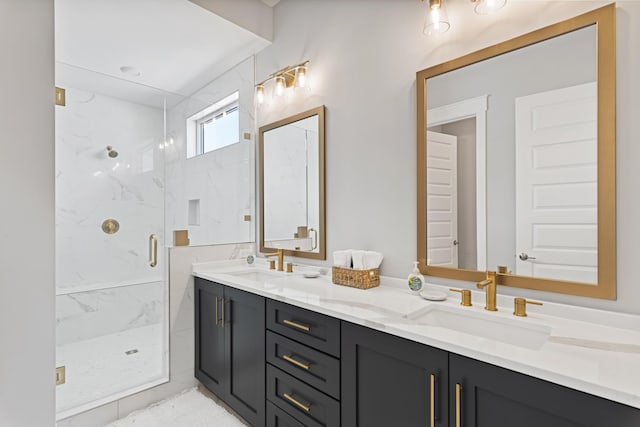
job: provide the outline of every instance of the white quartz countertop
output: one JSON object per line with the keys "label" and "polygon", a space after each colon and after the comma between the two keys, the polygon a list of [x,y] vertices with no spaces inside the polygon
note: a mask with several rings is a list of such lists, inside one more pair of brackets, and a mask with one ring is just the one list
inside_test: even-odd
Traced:
{"label": "white quartz countertop", "polygon": [[[438,302],[427,301],[409,290],[404,280],[382,277],[380,286],[363,290],[332,284],[330,274],[314,278],[306,278],[300,273],[282,273],[267,271],[263,264],[249,266],[244,260],[193,264],[193,275],[252,293],[324,314],[525,374],[635,407],[640,409],[640,316],[584,308],[545,302],[544,306],[528,306],[528,318],[513,317],[513,297],[498,296],[498,313],[484,310],[484,291],[473,291],[473,307],[461,307],[459,295],[448,292],[446,287],[429,284],[425,288],[447,292],[449,296],[446,301]],[[491,333],[485,336],[439,326],[421,320],[421,315],[435,309],[440,310],[462,319],[478,319],[477,325],[490,325]],[[526,331],[544,331],[548,336],[539,344],[523,342],[515,344],[501,338],[513,333],[513,328],[522,328]],[[256,275],[237,275],[249,271],[263,272]]]}

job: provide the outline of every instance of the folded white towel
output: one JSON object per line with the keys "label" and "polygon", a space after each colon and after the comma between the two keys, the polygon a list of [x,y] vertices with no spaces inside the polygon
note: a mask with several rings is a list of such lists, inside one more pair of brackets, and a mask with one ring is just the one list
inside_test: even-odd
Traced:
{"label": "folded white towel", "polygon": [[351,250],[344,250],[340,251],[333,251],[333,265],[337,267],[351,268],[352,256]]}
{"label": "folded white towel", "polygon": [[381,253],[373,251],[365,251],[364,256],[364,268],[367,269],[379,268],[380,265],[383,259],[383,255]]}
{"label": "folded white towel", "polygon": [[366,268],[364,263],[365,251],[361,250],[353,250],[351,253],[352,257],[353,269],[360,270],[362,270]]}

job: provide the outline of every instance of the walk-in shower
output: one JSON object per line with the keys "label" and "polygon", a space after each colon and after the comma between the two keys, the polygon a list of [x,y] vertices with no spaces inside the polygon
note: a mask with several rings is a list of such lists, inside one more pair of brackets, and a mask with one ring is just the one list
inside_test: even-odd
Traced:
{"label": "walk-in shower", "polygon": [[168,380],[168,293],[164,247],[164,159],[166,94],[154,89],[58,63],[56,67],[56,85],[66,89],[66,105],[56,107],[56,248],[57,366],[64,370],[64,383],[57,386],[57,412],[60,419]]}

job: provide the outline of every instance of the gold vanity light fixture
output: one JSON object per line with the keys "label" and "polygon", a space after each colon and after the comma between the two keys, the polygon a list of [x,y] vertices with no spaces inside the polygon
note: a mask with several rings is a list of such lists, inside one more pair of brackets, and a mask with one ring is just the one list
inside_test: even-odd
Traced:
{"label": "gold vanity light fixture", "polygon": [[[445,0],[421,0],[429,3],[429,10],[426,17],[423,31],[425,35],[429,36],[443,33],[449,30],[450,26],[450,22],[444,4]],[[502,8],[506,5],[507,0],[470,0],[475,5],[474,10],[476,14],[483,15],[492,13]]]}
{"label": "gold vanity light fixture", "polygon": [[443,33],[449,30],[450,26],[447,13],[444,4],[444,0],[428,0],[429,7],[429,11],[427,14],[423,31],[425,35],[429,35],[429,36]]}
{"label": "gold vanity light fixture", "polygon": [[265,101],[266,89],[267,85],[272,84],[273,86],[273,95],[278,98],[284,94],[286,89],[294,87],[301,88],[305,88],[307,85],[307,72],[309,61],[305,61],[301,63],[293,66],[285,67],[273,73],[266,79],[255,85],[256,100],[258,104],[263,104]]}

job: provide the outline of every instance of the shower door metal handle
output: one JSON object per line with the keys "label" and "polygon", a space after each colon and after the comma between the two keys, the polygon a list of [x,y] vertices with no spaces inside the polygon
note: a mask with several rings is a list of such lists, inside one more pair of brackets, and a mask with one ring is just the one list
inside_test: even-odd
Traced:
{"label": "shower door metal handle", "polygon": [[149,265],[152,267],[156,267],[157,263],[157,259],[158,241],[157,237],[154,233],[149,236]]}

